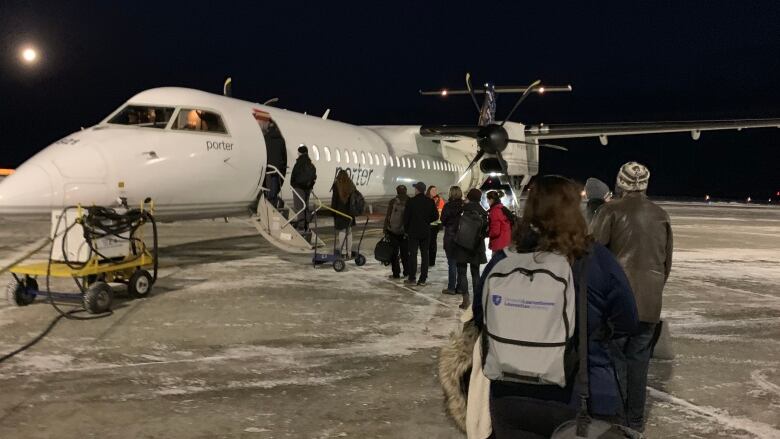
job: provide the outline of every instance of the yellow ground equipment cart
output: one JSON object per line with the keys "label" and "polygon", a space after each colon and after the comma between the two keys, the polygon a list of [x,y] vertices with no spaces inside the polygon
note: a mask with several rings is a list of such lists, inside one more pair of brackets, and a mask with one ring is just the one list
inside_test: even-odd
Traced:
{"label": "yellow ground equipment cart", "polygon": [[[113,209],[101,207],[70,207],[52,214],[51,244],[48,261],[16,265],[9,270],[14,278],[6,289],[6,296],[11,305],[24,306],[32,304],[39,295],[51,301],[82,301],[84,308],[93,315],[110,311],[114,293],[109,283],[119,283],[127,285],[127,292],[131,297],[139,298],[148,296],[157,277],[157,227],[150,209],[146,209],[144,204],[140,209]],[[51,292],[50,278],[72,278],[79,289],[78,293]],[[152,227],[152,245],[148,246],[144,238],[144,227],[147,223]],[[45,279],[43,289],[39,288],[39,279]]]}

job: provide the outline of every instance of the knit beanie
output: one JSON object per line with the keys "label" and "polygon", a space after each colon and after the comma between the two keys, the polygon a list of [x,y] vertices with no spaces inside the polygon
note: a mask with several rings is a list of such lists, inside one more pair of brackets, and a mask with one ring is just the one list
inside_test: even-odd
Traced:
{"label": "knit beanie", "polygon": [[594,178],[587,178],[585,185],[586,198],[590,200],[591,199],[599,199],[604,200],[610,191],[609,187],[605,183],[598,179]]}
{"label": "knit beanie", "polygon": [[650,173],[647,167],[637,162],[628,162],[621,167],[617,176],[616,187],[626,192],[631,192],[644,191],[647,189],[650,176]]}

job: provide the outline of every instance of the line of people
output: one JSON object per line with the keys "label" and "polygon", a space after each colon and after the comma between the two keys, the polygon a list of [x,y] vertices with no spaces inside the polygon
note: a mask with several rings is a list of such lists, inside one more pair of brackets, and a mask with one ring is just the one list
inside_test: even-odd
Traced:
{"label": "line of people", "polygon": [[[577,419],[591,418],[591,429],[603,427],[610,433],[602,437],[640,437],[644,429],[648,366],[658,332],[663,288],[671,272],[673,241],[669,215],[646,197],[650,171],[640,163],[630,162],[621,167],[617,177],[615,201],[606,184],[590,179],[584,188],[589,202],[582,210],[582,186],[563,176],[541,176],[532,183],[522,216],[513,227],[514,216],[500,204],[500,192],[488,192],[489,212],[482,210],[479,190],[470,189],[464,202],[460,188],[453,186],[440,218],[445,229],[444,244],[450,264],[449,287],[443,291],[465,294],[466,265],[470,265],[473,284],[472,307],[464,312],[465,328],[442,352],[439,374],[448,402],[448,411],[471,438],[526,438],[569,437],[562,430],[576,427]],[[459,236],[462,230],[471,226],[470,211],[485,222],[482,237],[488,237],[492,258],[480,275],[479,265],[484,262],[484,247],[465,252]],[[587,337],[578,340],[579,318],[574,319],[580,295],[585,294]],[[586,364],[579,361],[581,351]]]}
{"label": "line of people", "polygon": [[[453,185],[449,190],[448,201],[444,201],[435,186],[428,187],[421,181],[413,185],[415,192],[414,197],[408,197],[406,185],[396,186],[397,196],[389,202],[384,224],[384,231],[393,248],[390,279],[402,280],[408,285],[426,286],[429,267],[435,264],[438,234],[444,228],[443,245],[448,265],[448,282],[441,294],[462,296],[461,308],[465,309],[471,303],[467,276],[471,276],[471,295],[479,285],[480,266],[488,263],[484,239],[489,238],[489,249],[495,253],[509,245],[514,216],[501,202],[505,194],[501,191],[491,191],[486,194],[489,211],[482,207],[482,191],[476,188],[469,189],[464,199],[462,188]],[[418,252],[421,256],[419,275],[417,260]]]}

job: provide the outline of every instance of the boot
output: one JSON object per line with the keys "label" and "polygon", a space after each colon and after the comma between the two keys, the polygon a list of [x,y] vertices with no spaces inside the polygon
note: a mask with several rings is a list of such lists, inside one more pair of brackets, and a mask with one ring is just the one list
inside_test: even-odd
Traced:
{"label": "boot", "polygon": [[467,293],[463,293],[462,296],[462,302],[459,306],[460,309],[464,310],[468,308],[470,304],[469,297]]}

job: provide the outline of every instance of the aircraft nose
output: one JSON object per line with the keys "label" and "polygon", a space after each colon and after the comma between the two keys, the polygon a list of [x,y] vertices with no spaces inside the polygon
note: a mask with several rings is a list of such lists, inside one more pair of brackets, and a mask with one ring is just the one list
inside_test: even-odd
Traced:
{"label": "aircraft nose", "polygon": [[35,214],[49,212],[58,194],[54,191],[51,177],[43,168],[37,165],[29,164],[21,167],[14,173],[0,182],[0,215],[7,214]]}

